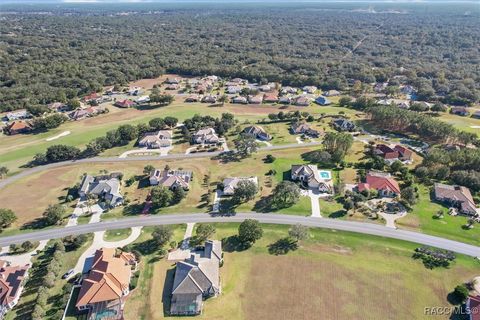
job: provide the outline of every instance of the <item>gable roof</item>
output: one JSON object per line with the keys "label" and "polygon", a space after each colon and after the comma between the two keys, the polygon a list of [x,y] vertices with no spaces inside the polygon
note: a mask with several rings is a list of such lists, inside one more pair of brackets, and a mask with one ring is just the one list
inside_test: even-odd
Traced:
{"label": "gable roof", "polygon": [[467,303],[469,311],[470,316],[470,320],[480,320],[480,296],[469,296]]}
{"label": "gable roof", "polygon": [[251,181],[257,185],[258,185],[258,178],[255,176],[251,177],[235,177],[225,178],[223,181],[223,186],[224,186],[223,190],[225,194],[233,194],[234,191],[240,181]]}

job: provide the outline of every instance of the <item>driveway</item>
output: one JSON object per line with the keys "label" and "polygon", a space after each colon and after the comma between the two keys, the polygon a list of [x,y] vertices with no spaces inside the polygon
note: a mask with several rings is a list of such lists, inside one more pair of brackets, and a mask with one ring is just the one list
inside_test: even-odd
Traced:
{"label": "driveway", "polygon": [[160,155],[161,156],[165,156],[173,149],[173,145],[168,147],[162,147],[158,149],[153,149],[143,148],[131,150],[125,152],[120,155],[119,158],[126,158],[131,155],[137,155],[141,156],[148,155],[152,153],[156,153]]}
{"label": "driveway", "polygon": [[111,242],[104,240],[104,235],[106,231],[99,231],[94,233],[94,238],[91,246],[84,251],[77,262],[74,268],[74,272],[72,276],[76,275],[78,273],[85,273],[89,271],[93,262],[92,260],[96,250],[103,248],[116,248],[123,247],[135,241],[139,237],[141,233],[142,227],[131,227],[132,231],[129,237],[123,240]]}
{"label": "driveway", "polygon": [[183,240],[181,244],[180,248],[170,252],[167,259],[170,260],[176,261],[181,260],[183,260],[189,257],[191,251],[189,243],[192,236],[194,225],[196,223],[187,223],[187,227],[184,236]]}
{"label": "driveway", "polygon": [[214,197],[212,208],[212,212],[216,213],[217,212],[219,211],[220,202],[221,198],[223,195],[223,191],[219,189],[218,188],[215,192]]}
{"label": "driveway", "polygon": [[311,217],[322,218],[320,210],[319,199],[321,196],[321,195],[312,190],[309,190],[308,193],[309,198],[310,196],[311,204]]}
{"label": "driveway", "polygon": [[44,250],[49,240],[41,240],[36,248],[30,252],[22,254],[14,255],[10,255],[9,252],[9,247],[3,247],[1,250],[0,255],[0,259],[3,260],[10,262],[11,265],[23,266],[29,264],[31,265],[31,261],[33,257],[37,255],[40,251]]}
{"label": "driveway", "polygon": [[[396,213],[386,212],[380,210],[376,212],[379,215],[384,219],[386,223],[385,226],[389,228],[397,229],[396,224],[395,226],[395,221],[403,217],[407,214],[407,210],[402,210]],[[373,208],[381,202],[389,203],[394,201],[394,199],[388,198],[381,198],[379,199],[373,199],[369,200],[366,204],[368,208]]]}

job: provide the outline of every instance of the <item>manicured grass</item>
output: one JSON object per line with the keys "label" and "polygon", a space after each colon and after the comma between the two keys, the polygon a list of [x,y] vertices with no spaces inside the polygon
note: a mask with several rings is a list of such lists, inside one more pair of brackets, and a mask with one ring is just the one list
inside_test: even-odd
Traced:
{"label": "manicured grass", "polygon": [[132,231],[132,229],[131,228],[127,228],[125,229],[119,229],[111,230],[107,230],[104,235],[104,240],[107,241],[118,241],[123,240],[129,237]]}
{"label": "manicured grass", "polygon": [[[300,248],[283,256],[275,256],[268,253],[268,245],[287,235],[288,226],[263,225],[264,235],[253,247],[245,251],[224,252],[225,263],[221,269],[222,294],[216,298],[209,299],[205,302],[202,315],[195,317],[201,319],[282,319],[286,316],[297,319],[422,319],[425,306],[449,306],[446,298],[456,285],[469,280],[478,273],[479,263],[469,257],[459,256],[450,269],[427,270],[420,261],[411,258],[415,244],[384,238],[320,229],[310,229],[310,239],[300,242]],[[127,319],[159,319],[165,317],[164,310],[169,299],[174,270],[174,264],[163,259],[148,265],[149,272],[144,272],[140,279],[141,286],[127,302],[125,312]],[[237,234],[238,224],[216,224],[216,240]],[[139,298],[143,292],[148,292],[148,298]],[[372,298],[372,291],[381,298]],[[392,305],[393,300],[402,302]]]}
{"label": "manicured grass", "polygon": [[[451,124],[458,129],[464,131],[475,133],[480,136],[480,128],[478,128],[479,125],[480,127],[480,119],[473,118],[468,116],[469,117],[464,117],[448,113],[441,113],[441,115],[438,119]],[[473,127],[477,126],[478,127],[476,128],[472,128],[473,125]]]}
{"label": "manicured grass", "polygon": [[[464,216],[451,216],[447,214],[448,209],[441,204],[432,202],[430,198],[429,189],[423,185],[419,185],[419,201],[414,207],[412,212],[408,213],[406,217],[397,220],[398,227],[418,229],[425,233],[447,238],[476,245],[480,245],[480,228],[476,225],[472,230],[464,229],[463,226],[467,223],[468,218]],[[434,217],[439,210],[444,212],[444,219],[435,219]]]}
{"label": "manicured grass", "polygon": [[292,215],[306,216],[310,216],[311,214],[311,201],[309,197],[307,196],[301,196],[298,202],[290,207],[281,209],[275,212],[276,213]]}

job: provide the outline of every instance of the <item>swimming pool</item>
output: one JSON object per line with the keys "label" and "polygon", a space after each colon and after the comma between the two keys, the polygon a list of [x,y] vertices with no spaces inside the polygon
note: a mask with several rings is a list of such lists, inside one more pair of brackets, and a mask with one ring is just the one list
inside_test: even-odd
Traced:
{"label": "swimming pool", "polygon": [[324,179],[325,180],[330,180],[331,178],[331,172],[326,170],[319,170],[319,174],[320,178]]}

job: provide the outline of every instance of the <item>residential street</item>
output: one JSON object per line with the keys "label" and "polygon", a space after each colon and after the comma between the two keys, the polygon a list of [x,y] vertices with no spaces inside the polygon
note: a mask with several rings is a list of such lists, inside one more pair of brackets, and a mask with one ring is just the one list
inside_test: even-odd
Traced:
{"label": "residential street", "polygon": [[476,246],[411,231],[394,229],[375,224],[329,219],[322,219],[289,215],[266,213],[238,213],[234,215],[212,215],[201,213],[190,214],[185,212],[184,214],[149,216],[137,216],[135,217],[74,226],[67,228],[49,229],[0,238],[0,246],[4,247],[14,243],[19,244],[27,240],[31,241],[35,241],[58,238],[70,235],[75,235],[103,231],[109,229],[119,229],[133,227],[189,223],[240,222],[248,218],[256,219],[263,223],[291,225],[299,223],[307,226],[355,232],[414,242],[424,245],[432,246],[475,257],[480,256],[480,248]]}

